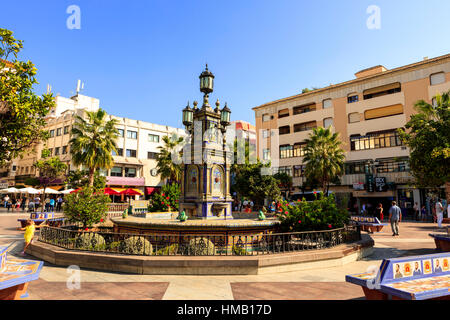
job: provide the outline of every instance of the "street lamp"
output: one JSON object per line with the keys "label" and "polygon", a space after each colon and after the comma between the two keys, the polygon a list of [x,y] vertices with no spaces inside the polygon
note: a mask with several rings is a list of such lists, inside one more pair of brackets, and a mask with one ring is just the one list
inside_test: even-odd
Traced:
{"label": "street lamp", "polygon": [[222,126],[224,126],[225,127],[229,125],[230,121],[230,117],[231,111],[227,106],[227,103],[225,103],[225,105],[223,109],[221,111],[221,121],[220,119]]}
{"label": "street lamp", "polygon": [[182,112],[183,112],[183,124],[188,127],[193,124],[193,111],[190,107],[188,101],[188,105],[184,108]]}
{"label": "street lamp", "polygon": [[212,92],[213,92],[214,80],[214,75],[208,70],[208,66],[206,63],[206,67],[205,70],[201,73],[199,77],[200,81],[200,91],[207,95]]}

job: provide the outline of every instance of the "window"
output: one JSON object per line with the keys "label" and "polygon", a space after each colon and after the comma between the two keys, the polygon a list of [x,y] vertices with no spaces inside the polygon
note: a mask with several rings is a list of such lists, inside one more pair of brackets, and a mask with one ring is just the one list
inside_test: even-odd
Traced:
{"label": "window", "polygon": [[333,125],[333,118],[329,117],[331,118],[326,118],[323,120],[323,124],[324,128],[328,128],[328,127]]}
{"label": "window", "polygon": [[13,165],[12,167],[12,171],[16,171],[17,170],[17,166]]}
{"label": "window", "polygon": [[62,134],[62,128],[57,128],[56,132],[56,136],[61,136]]}
{"label": "window", "polygon": [[124,129],[118,129],[118,134],[120,137],[124,137]]}
{"label": "window", "polygon": [[148,159],[156,159],[158,154],[159,153],[153,152],[148,152]]}
{"label": "window", "polygon": [[293,146],[291,145],[284,145],[280,146],[280,159],[289,158],[291,158],[293,155]]}
{"label": "window", "polygon": [[293,108],[293,114],[295,115],[309,112],[317,110],[316,109],[316,104],[314,103],[305,105],[301,106],[298,106]]}
{"label": "window", "polygon": [[396,93],[401,92],[401,85],[399,82],[395,82],[397,83],[394,83],[378,87],[365,90],[363,93],[363,97],[365,100],[368,99],[376,98],[377,97]]}
{"label": "window", "polygon": [[360,122],[360,114],[356,112],[354,113],[350,113],[348,116],[348,121],[349,123],[353,123]]}
{"label": "window", "polygon": [[266,122],[271,120],[271,118],[269,114],[263,114],[262,119],[263,122]]}
{"label": "window", "polygon": [[323,109],[330,108],[332,107],[332,100],[330,99],[326,99],[324,100],[323,101]]}
{"label": "window", "polygon": [[297,124],[294,125],[294,132],[298,132],[312,130],[312,129],[317,127],[316,121],[313,121],[309,122]]}
{"label": "window", "polygon": [[293,157],[303,157],[305,155],[305,151],[306,143],[295,143],[293,149]]}
{"label": "window", "polygon": [[125,168],[125,177],[136,177],[136,168]]}
{"label": "window", "polygon": [[123,156],[123,149],[121,148],[117,148],[117,153],[113,151],[112,150],[112,155],[115,156]]}
{"label": "window", "polygon": [[292,167],[288,166],[281,166],[283,167],[274,168],[274,172],[277,173],[285,173],[291,176],[292,176]]}
{"label": "window", "polygon": [[69,134],[69,130],[70,126],[64,126],[64,135],[67,134]]}
{"label": "window", "polygon": [[29,169],[28,165],[25,169],[25,173],[28,174],[29,170]]}
{"label": "window", "polygon": [[115,176],[122,177],[122,169],[123,171],[122,167],[113,167],[110,174],[111,176]]}
{"label": "window", "polygon": [[127,138],[132,139],[137,139],[137,133],[138,132],[134,131],[127,130]]}
{"label": "window", "polygon": [[304,174],[305,166],[303,165],[295,165],[297,166],[293,166],[293,177],[302,177]]}
{"label": "window", "polygon": [[387,159],[389,160],[380,160],[378,164],[376,166],[377,173],[378,173],[401,172],[410,171],[409,164],[407,159],[401,159],[397,160],[391,159]]}
{"label": "window", "polygon": [[62,154],[67,154],[68,150],[68,146],[63,146],[62,150]]}
{"label": "window", "polygon": [[359,162],[354,162],[346,163],[344,164],[345,174],[360,174],[371,173],[371,166],[366,162],[361,161]]}
{"label": "window", "polygon": [[56,130],[50,130],[49,134],[50,132],[50,138],[53,137],[54,137],[55,131]]}
{"label": "window", "polygon": [[348,103],[352,103],[360,101],[359,100],[359,99],[358,95],[353,94],[353,95],[348,96]]}
{"label": "window", "polygon": [[148,141],[150,142],[154,142],[158,143],[160,141],[159,136],[160,135],[149,134],[148,137]]}
{"label": "window", "polygon": [[390,131],[388,132],[371,134],[364,136],[358,136],[350,137],[351,150],[354,151],[362,150],[383,148],[401,146],[403,145],[399,135],[396,131]]}
{"label": "window", "polygon": [[282,126],[284,127],[279,127],[279,135],[289,134],[290,132],[290,126]]}
{"label": "window", "polygon": [[403,106],[400,104],[396,104],[398,105],[395,105],[384,107],[367,110],[364,112],[365,118],[365,120],[376,119],[391,116],[402,114],[403,114]]}
{"label": "window", "polygon": [[55,156],[60,154],[60,147],[56,147],[55,150]]}
{"label": "window", "polygon": [[53,149],[51,148],[48,149],[49,153],[50,158],[53,154]]}
{"label": "window", "polygon": [[441,73],[436,73],[431,75],[430,78],[430,85],[435,85],[440,84],[445,82],[445,73],[443,72],[439,72]]}
{"label": "window", "polygon": [[262,136],[263,138],[267,138],[269,135],[269,130],[267,129],[263,129],[262,132]]}
{"label": "window", "polygon": [[280,110],[278,113],[278,118],[282,118],[290,116],[289,115],[289,109],[282,109],[284,110]]}
{"label": "window", "polygon": [[126,157],[136,157],[136,150],[128,149],[126,151]]}
{"label": "window", "polygon": [[263,160],[270,160],[270,149],[263,149]]}

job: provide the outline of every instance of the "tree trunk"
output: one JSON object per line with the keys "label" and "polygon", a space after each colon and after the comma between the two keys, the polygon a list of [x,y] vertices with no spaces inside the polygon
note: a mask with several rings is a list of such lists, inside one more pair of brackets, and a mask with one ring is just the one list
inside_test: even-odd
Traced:
{"label": "tree trunk", "polygon": [[89,171],[89,186],[93,187],[94,183],[94,180],[95,168],[90,168]]}

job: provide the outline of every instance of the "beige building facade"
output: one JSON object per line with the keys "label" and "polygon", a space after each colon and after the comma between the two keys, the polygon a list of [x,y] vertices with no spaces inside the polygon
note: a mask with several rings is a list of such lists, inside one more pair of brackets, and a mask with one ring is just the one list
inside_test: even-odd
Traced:
{"label": "beige building facade", "polygon": [[406,211],[411,209],[415,202],[428,206],[426,192],[422,192],[414,187],[407,161],[409,154],[408,148],[403,145],[396,130],[405,126],[414,111],[414,103],[422,99],[432,104],[434,95],[450,90],[450,54],[389,70],[381,65],[363,70],[355,74],[356,79],[270,102],[253,108],[257,133],[257,146],[259,158],[271,162],[273,171],[281,171],[290,174],[293,178],[294,189],[291,195],[305,192],[302,161],[304,143],[314,127],[327,127],[331,125],[334,131],[339,133],[346,153],[345,175],[341,178],[340,185],[335,185],[331,188],[334,192],[345,194],[361,209],[364,204],[371,206],[381,202],[386,209],[390,200],[397,200]]}
{"label": "beige building facade", "polygon": [[[107,177],[107,186],[121,188],[130,187],[139,189],[146,197],[157,190],[163,183],[156,169],[156,155],[160,152],[158,147],[164,144],[162,140],[163,136],[185,136],[185,130],[177,128],[136,120],[108,115],[109,119],[116,119],[119,132],[119,137],[117,141],[118,152],[113,155],[114,167],[108,170],[100,170],[101,174]],[[76,170],[82,168],[73,164],[70,149],[71,130],[76,120],[75,115],[84,117],[85,111],[97,111],[100,105],[97,99],[78,94],[70,98],[56,97],[56,106],[47,118],[47,124],[44,130],[48,130],[50,136],[48,140],[38,144],[21,158],[14,159],[7,168],[2,168],[0,182],[9,186],[26,185],[27,179],[40,176],[33,165],[40,159],[42,150],[46,148],[50,150],[52,156],[57,156],[68,165],[69,170]],[[53,183],[54,188],[59,189],[64,188],[64,180],[62,176]]]}

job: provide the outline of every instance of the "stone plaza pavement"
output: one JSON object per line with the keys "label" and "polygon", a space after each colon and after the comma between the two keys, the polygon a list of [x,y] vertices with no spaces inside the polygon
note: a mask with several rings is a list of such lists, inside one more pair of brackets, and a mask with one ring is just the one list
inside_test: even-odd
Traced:
{"label": "stone plaza pavement", "polygon": [[[80,289],[67,289],[67,281],[71,275],[65,267],[59,267],[45,263],[39,279],[30,283],[28,299],[35,300],[111,300],[149,300],[154,299],[177,300],[221,300],[225,299],[248,300],[256,299],[261,300],[297,300],[301,299],[314,300],[330,300],[365,299],[361,287],[345,283],[345,275],[366,271],[370,267],[379,267],[383,258],[436,253],[434,240],[427,234],[439,230],[434,223],[402,222],[400,226],[400,237],[393,237],[389,225],[380,232],[372,235],[375,245],[372,254],[359,261],[351,262],[342,266],[329,268],[316,268],[312,270],[295,271],[256,275],[189,276],[183,275],[139,275],[81,269]],[[2,211],[0,215],[0,245],[9,245],[9,254],[19,257],[23,247],[23,232],[17,230],[19,218],[28,217],[28,214],[6,213]],[[29,260],[34,258],[28,255]]]}

